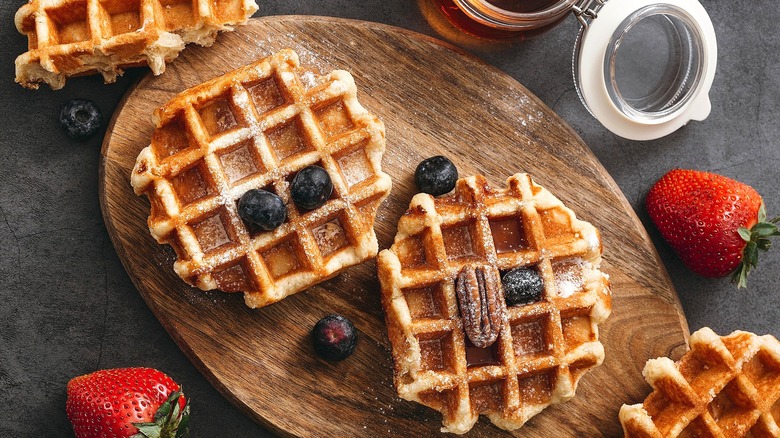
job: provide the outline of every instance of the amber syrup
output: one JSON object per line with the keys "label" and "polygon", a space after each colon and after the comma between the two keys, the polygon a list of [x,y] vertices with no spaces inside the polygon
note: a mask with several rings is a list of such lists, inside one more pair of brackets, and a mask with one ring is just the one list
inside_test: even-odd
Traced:
{"label": "amber syrup", "polygon": [[[525,39],[534,37],[544,33],[555,26],[568,15],[564,14],[560,20],[540,28],[518,31],[501,29],[483,24],[476,21],[463,12],[452,0],[432,0],[440,12],[447,18],[449,22],[462,31],[477,37],[489,39]],[[527,13],[543,10],[559,2],[559,0],[486,0],[492,5],[510,12]]]}

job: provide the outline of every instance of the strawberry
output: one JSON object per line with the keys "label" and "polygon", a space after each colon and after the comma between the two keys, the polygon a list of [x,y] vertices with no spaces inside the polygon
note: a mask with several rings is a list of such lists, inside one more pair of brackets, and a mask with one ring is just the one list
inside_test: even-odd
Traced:
{"label": "strawberry", "polygon": [[105,437],[164,438],[188,437],[189,404],[182,393],[179,385],[162,372],[149,368],[121,368],[99,371],[73,378],[67,385],[66,413],[73,426],[74,432],[77,438]]}
{"label": "strawberry", "polygon": [[780,235],[777,225],[780,217],[767,221],[765,208],[761,197],[753,188],[745,184],[717,174],[692,170],[675,169],[663,176],[650,190],[646,199],[647,211],[663,237],[671,246],[689,269],[704,277],[721,277],[733,272],[732,279],[739,288],[746,287],[747,275],[757,264],[759,250],[767,251],[771,245],[770,237]]}

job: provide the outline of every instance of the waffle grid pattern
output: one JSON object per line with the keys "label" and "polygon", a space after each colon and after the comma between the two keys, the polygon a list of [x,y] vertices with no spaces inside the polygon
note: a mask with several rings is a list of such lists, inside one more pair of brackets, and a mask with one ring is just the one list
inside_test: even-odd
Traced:
{"label": "waffle grid pattern", "polygon": [[205,46],[212,44],[218,30],[229,30],[231,25],[243,23],[259,8],[254,0],[32,0],[18,10],[15,20],[18,31],[28,37],[28,51],[16,58],[17,81],[25,87],[37,88],[37,83],[46,82],[55,89],[62,88],[67,77],[79,74],[100,72],[107,82],[114,82],[123,67],[148,64],[156,75],[164,71],[166,62],[174,59],[187,43],[195,42]]}
{"label": "waffle grid pattern", "polygon": [[[385,144],[383,123],[360,106],[351,74],[336,70],[306,87],[296,71],[300,65],[296,53],[288,49],[183,93],[157,111],[157,127],[151,145],[139,155],[131,180],[137,194],[147,193],[153,208],[148,222],[153,236],[161,243],[170,243],[179,255],[173,269],[186,281],[205,290],[218,288],[227,292],[244,291],[247,304],[252,308],[269,304],[337,274],[342,269],[377,255],[377,243],[373,225],[378,205],[388,195],[392,182],[380,169]],[[249,231],[237,214],[237,200],[250,189],[263,188],[279,195],[288,207],[288,219],[273,232]],[[291,200],[290,181],[300,169],[313,164],[322,166],[332,178],[334,193],[324,206],[310,211],[299,210]]]}
{"label": "waffle grid pattern", "polygon": [[[599,271],[601,248],[598,232],[591,225],[576,219],[570,210],[524,173],[508,179],[508,190],[492,190],[481,176],[459,180],[454,193],[438,199],[422,194],[416,196],[399,224],[399,233],[392,248],[381,253],[379,264],[383,299],[396,368],[396,386],[401,397],[418,402],[443,412],[443,431],[463,433],[471,428],[481,414],[486,414],[498,427],[515,430],[547,406],[573,397],[580,376],[603,361],[603,347],[598,341],[598,324],[606,319],[612,309],[607,277]],[[481,349],[471,346],[465,336],[454,289],[454,280],[462,267],[473,262],[493,264],[502,273],[522,265],[537,269],[544,281],[543,298],[538,302],[522,306],[509,306],[499,338],[492,348]]]}
{"label": "waffle grid pattern", "polygon": [[627,438],[657,437],[780,437],[780,341],[769,335],[759,337],[751,333],[738,331],[721,338],[708,328],[704,328],[690,336],[690,349],[677,364],[667,358],[652,359],[645,365],[644,376],[653,389],[643,404],[621,407],[620,418]]}

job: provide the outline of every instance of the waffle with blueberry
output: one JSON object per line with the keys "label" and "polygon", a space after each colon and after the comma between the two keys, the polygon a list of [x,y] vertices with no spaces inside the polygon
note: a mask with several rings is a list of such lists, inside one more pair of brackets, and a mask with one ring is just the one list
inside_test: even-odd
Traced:
{"label": "waffle with blueberry", "polygon": [[204,290],[219,289],[226,292],[244,291],[246,304],[252,308],[268,305],[329,278],[376,255],[379,248],[373,227],[378,207],[391,190],[391,178],[380,170],[385,146],[384,124],[357,101],[355,81],[348,72],[338,70],[304,83],[298,73],[299,59],[294,51],[287,49],[181,93],[155,112],[156,130],[149,146],[140,153],[130,180],[137,194],[145,194],[152,203],[148,223],[152,234],[159,243],[171,245],[177,254],[174,271],[188,283]]}
{"label": "waffle with blueberry", "polygon": [[126,67],[148,65],[156,76],[165,70],[166,63],[175,59],[188,42],[210,47],[218,31],[231,30],[233,25],[244,23],[259,9],[255,0],[230,0],[208,1],[178,0],[31,0],[17,11],[15,21],[18,31],[28,37],[28,51],[16,58],[16,81],[27,88],[37,88],[40,82],[48,83],[53,89],[61,89],[70,76],[100,73],[107,83],[114,82]]}
{"label": "waffle with blueberry", "polygon": [[689,338],[690,350],[677,363],[666,357],[648,360],[643,373],[653,390],[642,404],[625,405],[621,408],[619,416],[626,438],[697,437],[780,437],[780,342],[770,335],[758,336],[752,333],[738,331],[721,338],[709,328],[702,328]]}
{"label": "waffle with blueberry", "polygon": [[516,174],[508,179],[506,188],[493,189],[482,176],[459,179],[453,193],[435,198],[428,194],[417,194],[399,223],[393,247],[380,253],[378,263],[382,298],[395,367],[394,382],[400,397],[428,406],[443,413],[443,432],[466,433],[483,413],[497,426],[509,430],[517,429],[547,406],[573,398],[580,377],[603,361],[604,351],[598,336],[598,327],[611,313],[611,297],[607,276],[599,270],[602,248],[599,234],[592,225],[579,219],[547,190],[533,182],[528,174]]}

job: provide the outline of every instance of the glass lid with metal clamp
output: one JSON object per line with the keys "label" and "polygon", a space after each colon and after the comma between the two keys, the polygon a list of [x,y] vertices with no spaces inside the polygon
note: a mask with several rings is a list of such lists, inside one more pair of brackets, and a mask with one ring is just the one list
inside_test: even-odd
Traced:
{"label": "glass lid with metal clamp", "polygon": [[574,51],[573,70],[575,83],[579,97],[594,117],[615,134],[633,140],[650,140],[668,135],[692,120],[702,121],[709,115],[711,107],[708,94],[715,74],[717,55],[717,47],[714,29],[708,14],[697,0],[612,0],[605,2],[597,0],[584,0],[573,10],[582,24]]}
{"label": "glass lid with metal clamp", "polygon": [[650,140],[668,135],[692,120],[704,120],[711,109],[708,95],[716,70],[717,46],[713,25],[703,6],[696,0],[432,0],[452,24],[466,32],[488,39],[521,39],[543,33],[556,26],[572,11],[582,25],[575,45],[572,68],[578,96],[591,114],[613,133],[632,140]]}

